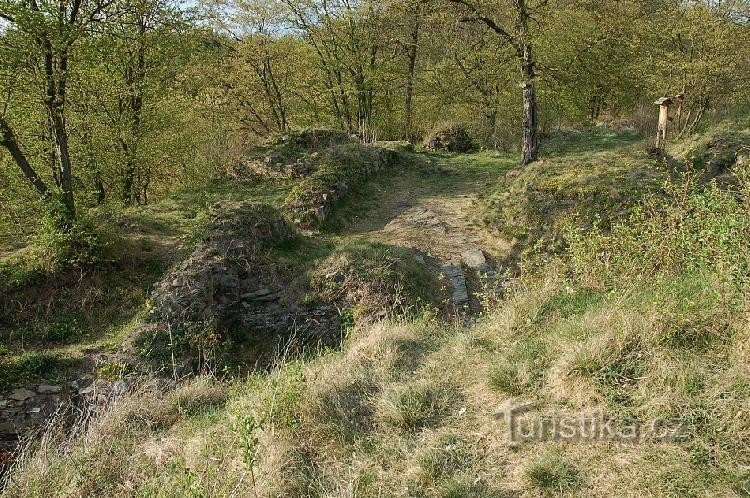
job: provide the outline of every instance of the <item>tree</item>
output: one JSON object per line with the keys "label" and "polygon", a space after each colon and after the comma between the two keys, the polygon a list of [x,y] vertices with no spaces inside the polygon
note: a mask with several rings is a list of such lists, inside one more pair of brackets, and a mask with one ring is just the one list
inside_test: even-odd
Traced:
{"label": "tree", "polygon": [[379,61],[378,56],[382,47],[377,33],[382,9],[372,0],[353,1],[349,0],[337,0],[318,2],[314,0],[283,0],[290,11],[294,26],[303,33],[315,51],[329,97],[331,107],[340,127],[350,132],[371,126],[375,99],[374,76]]}
{"label": "tree", "polygon": [[534,6],[526,0],[512,0],[510,7],[513,14],[513,21],[511,26],[504,26],[491,12],[488,6],[466,0],[448,0],[462,9],[463,15],[460,20],[464,22],[476,22],[483,23],[514,49],[515,54],[521,70],[521,83],[523,103],[522,125],[523,129],[522,146],[522,164],[526,165],[538,159],[539,137],[539,129],[536,90],[536,65],[530,28],[531,23],[539,23],[536,17],[547,5],[549,0],[539,0]]}
{"label": "tree", "polygon": [[[72,220],[76,214],[73,178],[73,168],[70,150],[66,114],[71,56],[73,45],[96,24],[104,18],[105,12],[113,0],[1,0],[0,5],[0,18],[9,23],[10,28],[21,34],[17,39],[20,43],[16,46],[19,56],[28,56],[41,73],[42,101],[48,119],[49,137],[54,150],[55,166],[53,173],[68,218]],[[20,155],[15,136],[8,123],[4,121],[2,145],[8,149],[15,162],[29,179],[29,160]],[[39,186],[32,180],[32,184],[39,191]]]}

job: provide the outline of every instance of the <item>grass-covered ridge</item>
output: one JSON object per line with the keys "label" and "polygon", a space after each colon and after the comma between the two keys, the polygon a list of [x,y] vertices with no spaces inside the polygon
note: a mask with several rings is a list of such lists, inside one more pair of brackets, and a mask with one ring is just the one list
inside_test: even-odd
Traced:
{"label": "grass-covered ridge", "polygon": [[[106,494],[116,496],[161,493],[169,495],[228,496],[235,493],[264,496],[327,496],[356,488],[357,496],[490,496],[570,493],[589,496],[615,495],[625,489],[632,493],[677,496],[738,494],[750,476],[744,471],[750,446],[750,427],[745,416],[750,393],[746,348],[749,332],[742,316],[710,312],[719,304],[709,281],[683,279],[661,288],[598,293],[576,288],[554,275],[522,290],[474,328],[452,328],[428,319],[403,323],[386,323],[354,331],[343,352],[327,352],[315,359],[287,364],[268,374],[226,384],[200,378],[165,396],[142,391],[122,401],[90,428],[86,436],[56,450],[36,454],[7,490],[25,496],[40,495],[52,484],[64,495]],[[637,444],[605,442],[555,442],[510,444],[504,420],[495,413],[508,399],[539,402],[536,413],[552,416],[595,409],[620,422],[663,420],[682,422],[679,438],[673,442],[645,440]],[[701,317],[701,331],[690,331],[691,317]]]}

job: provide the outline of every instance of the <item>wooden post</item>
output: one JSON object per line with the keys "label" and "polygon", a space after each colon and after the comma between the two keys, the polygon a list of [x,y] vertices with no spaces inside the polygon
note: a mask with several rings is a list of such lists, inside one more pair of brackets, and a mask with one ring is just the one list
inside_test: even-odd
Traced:
{"label": "wooden post", "polygon": [[669,107],[674,101],[669,97],[663,97],[654,102],[660,109],[658,126],[657,131],[655,147],[662,150],[666,142],[669,117]]}

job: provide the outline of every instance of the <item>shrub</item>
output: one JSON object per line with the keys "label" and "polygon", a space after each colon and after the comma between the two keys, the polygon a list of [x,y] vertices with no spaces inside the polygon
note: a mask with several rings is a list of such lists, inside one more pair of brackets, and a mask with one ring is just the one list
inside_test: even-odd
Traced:
{"label": "shrub", "polygon": [[65,209],[59,202],[51,202],[46,206],[38,231],[32,240],[32,244],[38,265],[52,271],[62,267],[82,267],[94,265],[107,260],[109,250],[114,246],[116,239],[109,226],[98,224],[85,213],[80,213],[76,219],[72,220],[68,219]]}
{"label": "shrub", "polygon": [[750,211],[745,200],[750,192],[747,182],[741,182],[740,193],[723,190],[713,184],[703,188],[689,178],[682,183],[670,183],[666,185],[666,198],[651,196],[634,210],[628,220],[614,224],[609,232],[598,226],[587,232],[568,226],[565,231],[565,238],[570,247],[569,258],[572,270],[589,285],[610,288],[627,286],[632,280],[661,279],[692,273],[716,274],[724,283],[736,288],[746,283],[750,261],[750,254],[747,250],[747,241],[750,237]]}
{"label": "shrub", "polygon": [[426,149],[435,151],[458,152],[469,152],[475,148],[472,140],[464,125],[456,123],[443,123],[432,130],[424,140],[423,145]]}

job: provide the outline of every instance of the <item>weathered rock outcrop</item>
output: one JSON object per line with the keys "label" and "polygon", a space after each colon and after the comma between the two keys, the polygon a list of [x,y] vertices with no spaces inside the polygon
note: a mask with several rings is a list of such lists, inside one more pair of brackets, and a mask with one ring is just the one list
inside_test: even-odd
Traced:
{"label": "weathered rock outcrop", "polygon": [[136,334],[135,345],[140,355],[146,357],[155,368],[179,374],[184,374],[214,368],[223,363],[221,357],[235,346],[258,345],[253,351],[244,351],[243,363],[265,363],[281,341],[288,342],[294,336],[298,342],[323,341],[338,330],[338,315],[334,306],[320,306],[311,310],[286,297],[287,280],[278,272],[271,254],[272,248],[295,238],[295,230],[271,207],[251,202],[223,203],[216,207],[216,218],[207,235],[196,247],[190,256],[166,275],[156,286],[153,292],[149,322]]}

